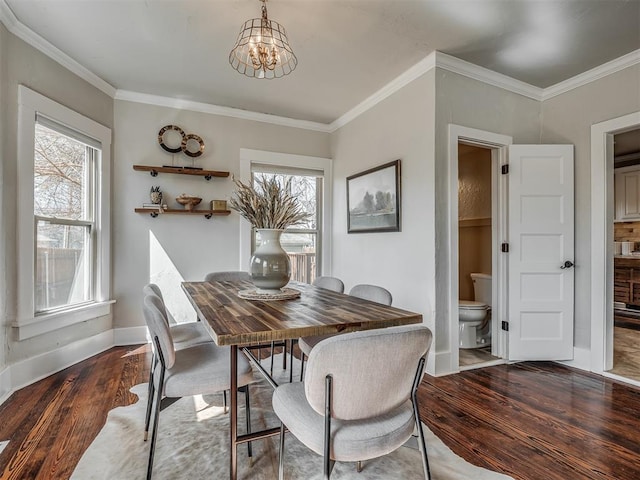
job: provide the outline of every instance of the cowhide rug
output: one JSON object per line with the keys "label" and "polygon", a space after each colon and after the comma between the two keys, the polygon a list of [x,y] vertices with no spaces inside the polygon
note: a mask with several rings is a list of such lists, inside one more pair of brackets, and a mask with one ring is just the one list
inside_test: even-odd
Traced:
{"label": "cowhide rug", "polygon": [[[228,479],[229,415],[223,412],[222,394],[210,396],[185,397],[161,412],[153,475],[154,479]],[[130,390],[139,397],[138,402],[129,406],[116,408],[109,412],[106,424],[82,457],[72,476],[74,480],[102,479],[107,480],[131,480],[145,477],[150,442],[143,442],[144,419],[147,396],[147,384],[139,384]],[[363,472],[357,473],[355,463],[336,463],[331,478],[338,480],[404,480],[424,478],[420,454],[413,439],[391,454],[363,463]],[[452,452],[425,425],[424,429],[433,480],[506,480],[512,478],[470,464]],[[278,479],[278,436],[268,439],[253,442],[253,461],[249,462],[246,445],[239,447],[238,479],[273,480]],[[322,458],[305,447],[292,434],[287,434],[285,452],[285,479],[322,479]],[[272,388],[256,372],[256,382],[251,385],[251,412],[253,429],[278,426],[278,421],[271,408]],[[240,433],[244,433],[244,408],[240,408],[238,424]],[[274,376],[288,382],[288,372],[280,370]],[[244,405],[244,395],[238,393],[239,404]],[[299,364],[295,363],[293,372],[299,372]],[[276,358],[276,365],[282,364]]]}

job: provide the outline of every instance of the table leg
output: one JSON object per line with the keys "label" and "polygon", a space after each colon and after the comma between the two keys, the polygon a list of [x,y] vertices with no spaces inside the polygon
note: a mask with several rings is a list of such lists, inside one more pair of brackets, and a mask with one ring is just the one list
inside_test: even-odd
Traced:
{"label": "table leg", "polygon": [[237,362],[238,348],[235,344],[230,347],[231,356],[230,361],[230,445],[230,480],[236,480],[237,474],[237,391]]}

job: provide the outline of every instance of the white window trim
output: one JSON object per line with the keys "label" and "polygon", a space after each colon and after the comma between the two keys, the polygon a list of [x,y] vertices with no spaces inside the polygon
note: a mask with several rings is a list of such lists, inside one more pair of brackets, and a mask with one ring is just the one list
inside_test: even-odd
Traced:
{"label": "white window trim", "polygon": [[[100,124],[20,84],[18,90],[18,143],[17,147],[18,163],[18,217],[17,221],[18,283],[18,306],[17,317],[12,326],[17,328],[20,340],[109,314],[111,302],[110,281],[111,277],[110,218],[109,205],[111,196],[110,187],[111,129]],[[33,182],[34,168],[34,144],[36,112],[102,142],[102,152],[96,166],[96,187],[98,191],[96,197],[100,200],[96,210],[96,271],[95,302],[83,306],[49,314],[34,316],[34,277],[35,273],[34,256],[35,247]]]}
{"label": "white window trim", "polygon": [[[332,209],[332,160],[327,158],[255,150],[241,148],[240,153],[240,180],[248,184],[251,180],[251,164],[258,164],[298,168],[305,168],[322,171],[324,179],[323,190],[322,219],[322,240],[321,271],[323,275],[331,275],[331,267]],[[239,262],[239,270],[248,271],[251,254],[251,224],[242,217],[240,221]]]}

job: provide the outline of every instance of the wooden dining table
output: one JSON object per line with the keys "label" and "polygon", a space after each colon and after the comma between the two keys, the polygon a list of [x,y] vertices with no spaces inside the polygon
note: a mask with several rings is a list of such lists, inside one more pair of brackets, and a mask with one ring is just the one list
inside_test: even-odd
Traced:
{"label": "wooden dining table", "polygon": [[304,336],[321,335],[421,323],[423,315],[302,283],[290,282],[287,287],[301,291],[299,298],[287,300],[246,300],[238,296],[239,291],[255,288],[251,282],[235,281],[216,282],[183,282],[182,288],[217,345],[230,347],[230,480],[237,480],[237,445],[279,434],[280,428],[276,427],[238,436],[237,427],[237,357],[239,349],[251,358],[273,387],[277,386],[253,355],[251,347],[268,344],[273,341],[283,341]]}

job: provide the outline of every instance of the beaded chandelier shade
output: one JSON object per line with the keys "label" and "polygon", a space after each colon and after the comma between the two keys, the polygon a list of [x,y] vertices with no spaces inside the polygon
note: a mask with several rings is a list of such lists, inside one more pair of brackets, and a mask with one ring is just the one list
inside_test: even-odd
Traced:
{"label": "beaded chandelier shade", "polygon": [[263,3],[261,18],[256,18],[246,21],[242,26],[235,45],[229,54],[229,61],[232,67],[239,72],[249,77],[270,79],[281,77],[290,73],[296,68],[297,60],[290,46],[285,29],[282,25],[268,18],[266,4],[266,0],[259,0]]}

